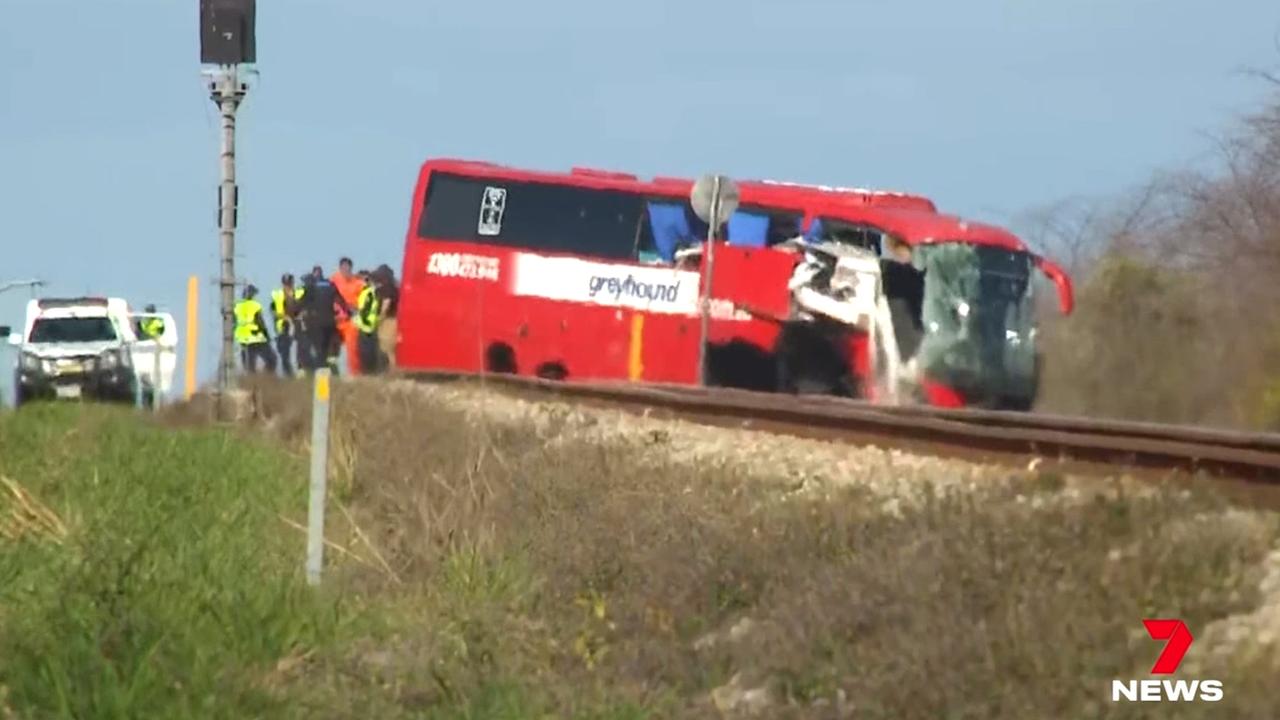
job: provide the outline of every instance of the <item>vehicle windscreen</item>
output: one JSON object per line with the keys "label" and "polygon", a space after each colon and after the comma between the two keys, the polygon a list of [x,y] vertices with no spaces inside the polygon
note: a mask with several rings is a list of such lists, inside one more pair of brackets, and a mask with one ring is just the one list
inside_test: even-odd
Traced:
{"label": "vehicle windscreen", "polygon": [[110,319],[104,316],[95,317],[38,318],[33,325],[29,340],[32,343],[80,343],[114,341],[118,339],[117,331]]}
{"label": "vehicle windscreen", "polygon": [[917,246],[913,263],[926,274],[921,315],[925,332],[920,348],[920,361],[924,374],[958,389],[987,398],[1028,397],[1033,391],[1035,369],[1032,258],[1027,252],[962,243],[942,243]]}

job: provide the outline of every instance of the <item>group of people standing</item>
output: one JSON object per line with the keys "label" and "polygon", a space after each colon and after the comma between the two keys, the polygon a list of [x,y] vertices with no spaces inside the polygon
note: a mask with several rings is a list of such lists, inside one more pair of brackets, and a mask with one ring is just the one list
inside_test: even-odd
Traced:
{"label": "group of people standing", "polygon": [[297,369],[308,373],[325,366],[337,374],[339,356],[345,349],[347,372],[352,375],[376,374],[394,365],[395,322],[398,291],[393,271],[385,264],[372,271],[354,272],[351,258],[342,257],[336,273],[327,278],[318,264],[304,276],[299,286],[292,274],[283,274],[280,287],[270,293],[274,333],[270,331],[266,319],[267,310],[257,298],[259,290],[251,284],[246,286],[235,308],[235,340],[240,348],[243,367],[248,372],[257,372],[260,362],[268,373],[275,373],[278,365],[283,377],[293,377],[296,373],[291,354],[296,351]]}

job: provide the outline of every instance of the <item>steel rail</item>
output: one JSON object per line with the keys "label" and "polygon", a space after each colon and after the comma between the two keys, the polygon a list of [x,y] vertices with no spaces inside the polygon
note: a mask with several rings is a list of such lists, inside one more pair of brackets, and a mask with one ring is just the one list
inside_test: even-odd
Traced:
{"label": "steel rail", "polygon": [[509,375],[438,372],[404,372],[396,374],[421,381],[468,380],[512,389],[647,411],[658,409],[716,424],[762,427],[773,432],[896,446],[924,445],[931,454],[1006,460],[1038,457],[1068,462],[1147,470],[1201,472],[1216,476],[1280,484],[1280,435],[1025,413],[912,406],[887,406],[824,396],[800,396],[732,389],[611,382],[558,381]]}

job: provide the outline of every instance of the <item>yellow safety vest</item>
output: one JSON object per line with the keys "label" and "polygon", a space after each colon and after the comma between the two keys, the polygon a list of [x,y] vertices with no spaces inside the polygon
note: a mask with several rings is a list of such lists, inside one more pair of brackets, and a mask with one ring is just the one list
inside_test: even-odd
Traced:
{"label": "yellow safety vest", "polygon": [[143,332],[148,336],[153,338],[157,338],[164,334],[164,321],[160,318],[146,318],[141,324]]}
{"label": "yellow safety vest", "polygon": [[263,307],[258,301],[250,299],[243,299],[236,304],[234,310],[236,321],[235,338],[238,344],[246,345],[265,343],[268,339],[258,326],[256,316],[262,311]]}
{"label": "yellow safety vest", "polygon": [[361,332],[372,333],[376,331],[380,321],[381,303],[373,286],[365,286],[360,292],[357,298],[357,308],[354,319],[354,323]]}
{"label": "yellow safety vest", "polygon": [[[275,326],[277,333],[283,333],[286,325],[289,321],[286,315],[285,302],[285,295],[283,289],[277,289],[272,292],[272,307],[275,320]],[[295,299],[300,301],[303,297],[304,293],[304,289],[298,286],[294,291],[294,295]]]}

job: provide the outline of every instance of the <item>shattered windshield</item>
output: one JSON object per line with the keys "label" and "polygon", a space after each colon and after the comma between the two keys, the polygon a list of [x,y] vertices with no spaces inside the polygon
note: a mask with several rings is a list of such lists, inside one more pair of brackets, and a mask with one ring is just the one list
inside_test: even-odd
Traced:
{"label": "shattered windshield", "polygon": [[1034,392],[1035,371],[1034,326],[1032,288],[1033,257],[1027,252],[963,243],[943,243],[917,246],[913,264],[925,273],[922,319],[925,333],[920,349],[921,370],[931,379],[948,385],[977,400],[1031,397]]}

